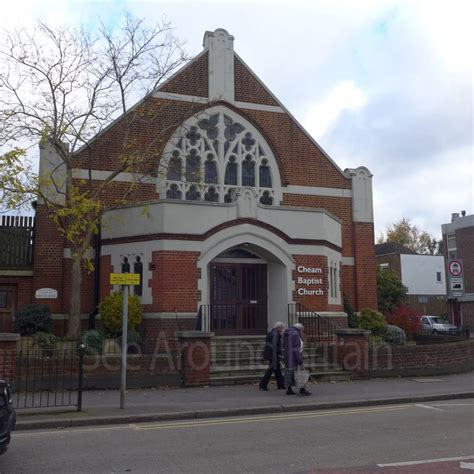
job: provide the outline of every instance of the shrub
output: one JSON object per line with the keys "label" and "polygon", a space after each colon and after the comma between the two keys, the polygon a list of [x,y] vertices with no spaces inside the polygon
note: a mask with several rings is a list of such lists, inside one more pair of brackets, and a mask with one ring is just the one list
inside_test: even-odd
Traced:
{"label": "shrub", "polygon": [[85,354],[90,355],[96,355],[102,353],[103,338],[102,334],[95,330],[89,330],[82,333],[80,342],[85,345]]}
{"label": "shrub", "polygon": [[[123,294],[121,291],[110,295],[100,303],[99,308],[102,322],[107,331],[113,336],[117,336],[121,334],[122,326],[122,316]],[[134,330],[140,325],[143,319],[143,310],[139,298],[134,295],[129,295],[128,308],[128,330]]]}
{"label": "shrub", "polygon": [[390,269],[381,270],[377,265],[377,289],[378,307],[383,314],[387,314],[407,299],[407,287],[404,286],[398,277]]}
{"label": "shrub", "polygon": [[411,339],[419,332],[420,328],[420,319],[421,313],[406,305],[403,305],[398,307],[394,310],[387,317],[387,321],[389,324],[397,326],[405,331],[407,337]]}
{"label": "shrub", "polygon": [[385,342],[383,337],[382,336],[372,335],[372,334],[368,336],[368,344],[370,348],[374,348],[379,347],[385,345]]}
{"label": "shrub", "polygon": [[29,305],[16,312],[14,318],[15,318],[14,327],[15,332],[19,333],[23,336],[30,336],[39,332],[50,332],[52,323],[50,309],[45,305]]}
{"label": "shrub", "polygon": [[35,344],[36,344],[40,347],[45,350],[52,350],[54,349],[56,344],[57,338],[54,334],[42,332],[36,332],[33,337]]}
{"label": "shrub", "polygon": [[397,326],[388,324],[386,330],[385,341],[390,344],[399,345],[405,345],[407,339],[405,331],[401,328]]}
{"label": "shrub", "polygon": [[371,330],[373,335],[383,335],[385,327],[385,322],[384,318],[382,314],[374,310],[369,308],[364,308],[359,314],[357,318],[357,327],[362,329]]}
{"label": "shrub", "polygon": [[[127,332],[127,346],[128,350],[126,351],[129,353],[137,353],[141,350],[142,337],[139,331],[132,329]],[[122,344],[122,339],[120,336],[119,341],[121,347]]]}

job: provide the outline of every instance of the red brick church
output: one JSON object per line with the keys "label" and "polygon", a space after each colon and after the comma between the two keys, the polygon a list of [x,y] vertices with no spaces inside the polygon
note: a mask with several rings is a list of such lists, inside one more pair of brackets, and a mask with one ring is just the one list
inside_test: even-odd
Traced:
{"label": "red brick church", "polygon": [[[116,288],[109,285],[109,274],[122,272],[125,265],[142,276],[142,284],[134,289],[141,299],[145,314],[143,333],[150,348],[158,331],[199,328],[220,335],[262,335],[277,321],[289,322],[290,308],[299,303],[340,327],[347,325],[347,317],[343,310],[343,294],[356,310],[377,307],[371,173],[364,166],[341,170],[234,51],[234,38],[223,29],[205,33],[203,51],[137,105],[145,110],[161,109],[160,118],[135,129],[137,143],[151,141],[156,136],[167,136],[161,145],[159,167],[138,184],[133,199],[128,204],[105,212],[95,252],[97,274],[83,276],[82,309],[85,327],[98,302]],[[34,254],[31,267],[24,268],[0,268],[0,312],[8,319],[13,309],[31,303],[47,303],[59,324],[67,316],[70,290],[70,251],[39,204],[36,212]],[[91,177],[99,182],[118,158],[113,142],[121,131],[120,118],[96,139],[96,156]],[[41,172],[46,173],[55,163],[54,151],[45,145],[41,150]],[[79,153],[74,176],[79,179],[88,173],[84,158]],[[134,177],[122,172],[113,183],[117,190]]]}

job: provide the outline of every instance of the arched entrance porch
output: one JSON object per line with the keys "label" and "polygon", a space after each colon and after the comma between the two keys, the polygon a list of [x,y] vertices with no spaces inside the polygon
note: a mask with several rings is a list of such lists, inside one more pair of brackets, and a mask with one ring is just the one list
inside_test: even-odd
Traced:
{"label": "arched entrance porch", "polygon": [[209,250],[201,255],[198,265],[201,269],[201,278],[198,285],[201,292],[201,302],[203,329],[212,331],[219,335],[263,335],[277,321],[287,322],[288,316],[287,308],[292,299],[293,283],[292,274],[294,262],[290,255],[275,242],[278,238],[269,232],[259,229],[259,236],[248,231],[240,233],[235,227],[232,237],[221,239],[213,245],[209,242]]}

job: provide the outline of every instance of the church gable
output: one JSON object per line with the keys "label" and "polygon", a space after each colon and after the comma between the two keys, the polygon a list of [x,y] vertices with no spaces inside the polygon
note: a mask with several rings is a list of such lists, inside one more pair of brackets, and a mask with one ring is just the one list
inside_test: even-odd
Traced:
{"label": "church gable", "polygon": [[237,55],[234,55],[235,92],[235,100],[238,101],[259,104],[274,106],[278,106],[280,105],[264,86],[253,74],[250,70]]}
{"label": "church gable", "polygon": [[208,97],[208,68],[209,70],[208,61],[209,55],[208,51],[204,51],[199,55],[197,56],[189,63],[180,70],[158,89],[160,92],[164,92],[201,97]]}

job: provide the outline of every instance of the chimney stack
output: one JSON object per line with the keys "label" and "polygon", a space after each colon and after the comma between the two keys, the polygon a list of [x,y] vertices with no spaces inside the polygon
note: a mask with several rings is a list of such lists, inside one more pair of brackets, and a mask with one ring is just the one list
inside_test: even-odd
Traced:
{"label": "chimney stack", "polygon": [[451,223],[455,222],[456,220],[460,218],[460,214],[458,213],[452,213],[451,219]]}

